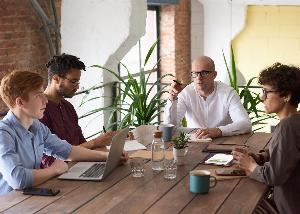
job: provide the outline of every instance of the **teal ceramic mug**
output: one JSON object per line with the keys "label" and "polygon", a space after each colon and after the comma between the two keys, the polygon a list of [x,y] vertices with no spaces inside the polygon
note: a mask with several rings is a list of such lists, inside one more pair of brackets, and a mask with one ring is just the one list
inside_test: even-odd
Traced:
{"label": "teal ceramic mug", "polygon": [[217,183],[216,177],[210,175],[210,172],[207,170],[192,170],[194,171],[190,171],[190,192],[195,193],[205,194],[209,192],[209,189],[215,187]]}

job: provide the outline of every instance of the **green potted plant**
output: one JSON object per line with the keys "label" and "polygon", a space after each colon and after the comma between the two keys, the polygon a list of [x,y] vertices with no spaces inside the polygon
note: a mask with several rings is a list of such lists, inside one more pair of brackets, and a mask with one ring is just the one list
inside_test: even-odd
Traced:
{"label": "green potted plant", "polygon": [[[127,126],[136,127],[143,125],[153,125],[158,122],[153,122],[161,112],[167,100],[162,100],[161,98],[164,93],[167,93],[166,89],[167,85],[158,87],[158,91],[155,91],[156,87],[161,84],[161,80],[167,76],[174,76],[171,74],[166,74],[157,79],[154,83],[150,83],[149,81],[151,73],[156,70],[156,67],[159,61],[158,61],[150,71],[146,72],[143,67],[139,72],[141,74],[136,79],[123,63],[120,62],[120,66],[123,66],[127,71],[127,79],[124,79],[117,71],[113,71],[100,65],[93,65],[92,67],[100,68],[104,71],[108,72],[115,77],[118,81],[115,86],[118,92],[117,96],[113,98],[113,103],[109,106],[97,108],[90,112],[87,112],[84,116],[93,114],[102,111],[110,111],[110,119],[107,124],[106,128],[109,129],[115,127],[118,129],[123,128]],[[158,42],[158,39],[149,49],[144,62],[144,68],[154,49]],[[97,98],[91,98],[83,101],[81,105],[88,103],[88,101]],[[117,122],[116,119],[116,114],[117,116]]]}
{"label": "green potted plant", "polygon": [[[237,92],[240,97],[241,100],[244,107],[249,115],[252,124],[253,130],[253,131],[257,131],[263,128],[269,118],[273,118],[276,116],[274,115],[269,115],[265,114],[263,110],[258,109],[257,106],[261,101],[258,93],[256,93],[249,89],[253,88],[255,87],[251,86],[251,85],[256,77],[252,77],[247,83],[244,87],[238,86],[237,74],[237,70],[235,60],[235,58],[232,46],[231,47],[231,70],[229,67],[226,59],[223,50],[222,50],[224,62],[225,62],[226,68],[229,78],[231,87]],[[242,88],[241,90],[239,89]]]}
{"label": "green potted plant", "polygon": [[190,138],[189,135],[183,132],[179,132],[179,134],[177,135],[172,139],[173,143],[173,156],[176,161],[177,161],[177,165],[183,165],[184,163],[184,158],[187,153],[188,149],[187,148],[187,144]]}

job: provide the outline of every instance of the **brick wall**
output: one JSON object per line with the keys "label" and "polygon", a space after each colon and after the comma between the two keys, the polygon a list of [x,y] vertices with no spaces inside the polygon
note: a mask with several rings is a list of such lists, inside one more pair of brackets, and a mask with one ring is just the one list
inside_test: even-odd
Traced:
{"label": "brick wall", "polygon": [[[49,60],[49,53],[48,44],[43,34],[41,27],[42,25],[39,18],[31,5],[30,0],[0,0],[0,79],[7,73],[13,70],[29,70],[38,72],[46,77],[45,63]],[[49,1],[40,0],[39,3],[49,16],[51,9]],[[7,108],[4,103],[0,99],[0,112],[7,110]],[[58,14],[60,17],[60,10],[61,0],[57,0],[56,3]]]}
{"label": "brick wall", "polygon": [[[162,6],[160,12],[160,46],[161,60],[160,67],[162,74],[171,73],[176,76],[177,79],[187,84],[190,80],[191,54],[191,11],[190,7],[191,3],[190,0],[180,0],[180,4],[178,5]],[[164,83],[170,83],[172,78],[168,78],[170,79],[165,79]]]}

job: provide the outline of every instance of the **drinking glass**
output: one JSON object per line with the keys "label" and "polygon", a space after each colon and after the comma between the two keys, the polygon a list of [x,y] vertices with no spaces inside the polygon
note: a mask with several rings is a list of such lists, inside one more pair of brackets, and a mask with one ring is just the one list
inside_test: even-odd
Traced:
{"label": "drinking glass", "polygon": [[165,159],[164,162],[164,178],[170,180],[175,179],[176,177],[177,169],[177,165],[176,160],[172,159]]}
{"label": "drinking glass", "polygon": [[130,160],[130,164],[131,168],[132,176],[136,178],[139,178],[144,176],[144,159],[142,158],[131,158]]}

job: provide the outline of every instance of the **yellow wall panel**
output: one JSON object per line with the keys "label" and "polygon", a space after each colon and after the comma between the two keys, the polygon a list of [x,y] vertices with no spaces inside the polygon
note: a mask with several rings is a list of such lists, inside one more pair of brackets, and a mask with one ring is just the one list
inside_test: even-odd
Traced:
{"label": "yellow wall panel", "polygon": [[261,70],[276,62],[288,64],[300,65],[300,6],[248,6],[247,11],[246,25],[242,31],[233,39],[232,44],[234,51],[238,70],[241,72],[247,81],[253,76],[257,76]]}

